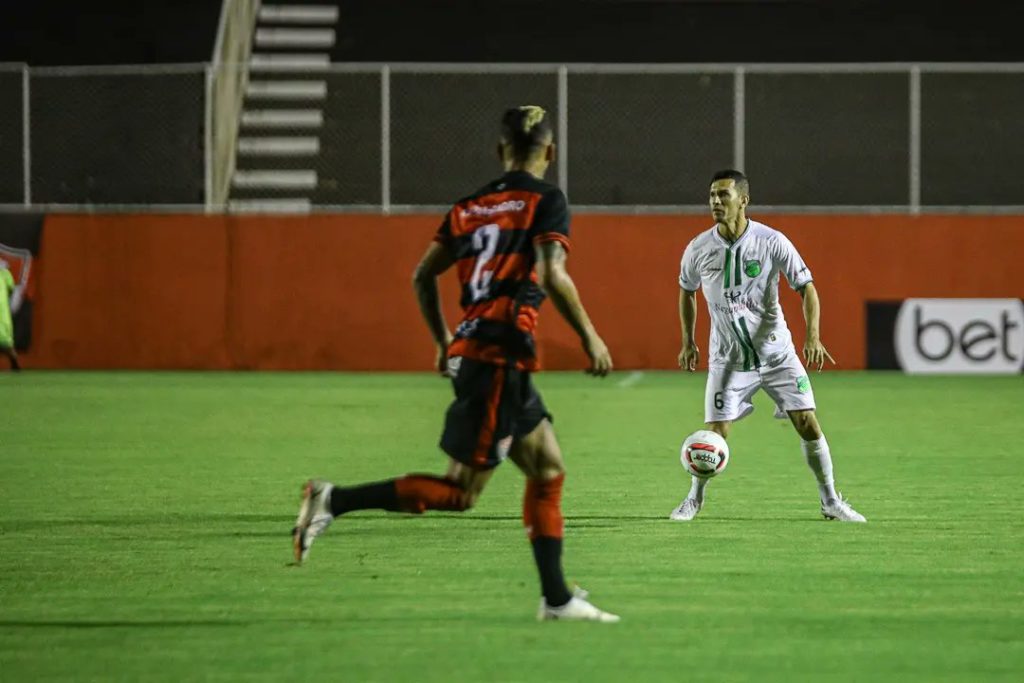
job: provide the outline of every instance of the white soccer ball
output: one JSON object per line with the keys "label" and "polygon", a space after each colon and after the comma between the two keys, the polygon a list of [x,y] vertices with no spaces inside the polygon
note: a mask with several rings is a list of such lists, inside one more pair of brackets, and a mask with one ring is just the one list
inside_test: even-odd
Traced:
{"label": "white soccer ball", "polygon": [[688,436],[683,442],[680,455],[681,463],[688,472],[694,476],[704,479],[710,479],[722,473],[728,464],[729,456],[729,448],[725,439],[717,433],[709,430],[699,430]]}

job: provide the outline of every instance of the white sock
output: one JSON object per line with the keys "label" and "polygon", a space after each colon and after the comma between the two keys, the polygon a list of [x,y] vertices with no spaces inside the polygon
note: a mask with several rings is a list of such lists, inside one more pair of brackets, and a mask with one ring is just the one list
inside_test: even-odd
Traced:
{"label": "white sock", "polygon": [[829,446],[823,434],[819,439],[812,441],[801,441],[802,449],[807,462],[817,481],[821,500],[824,504],[830,500],[837,500],[839,497],[834,488],[833,469]]}
{"label": "white sock", "polygon": [[704,498],[704,492],[709,480],[696,477],[691,475],[692,479],[691,489],[686,498],[695,500],[702,505]]}

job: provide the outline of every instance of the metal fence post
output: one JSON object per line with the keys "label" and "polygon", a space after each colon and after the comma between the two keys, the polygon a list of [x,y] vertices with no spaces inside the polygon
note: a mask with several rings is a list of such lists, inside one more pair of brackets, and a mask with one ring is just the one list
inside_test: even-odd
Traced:
{"label": "metal fence post", "polygon": [[210,214],[214,209],[213,169],[213,93],[214,71],[212,64],[207,63],[205,67],[204,112],[204,178],[205,212]]}
{"label": "metal fence post", "polygon": [[919,215],[921,208],[921,70],[919,65],[914,65],[910,68],[909,77],[909,136],[909,210],[912,215]]}
{"label": "metal fence post", "polygon": [[23,134],[23,202],[26,207],[31,206],[31,144],[30,139],[31,135],[30,116],[30,85],[29,68],[26,63],[22,68],[23,121],[22,120]]}
{"label": "metal fence post", "polygon": [[559,152],[557,156],[558,160],[558,172],[559,184],[563,192],[568,196],[568,75],[568,69],[567,65],[560,65],[557,71],[558,95],[558,128],[557,141]]}
{"label": "metal fence post", "polygon": [[733,165],[736,170],[746,173],[745,164],[745,68],[739,65],[734,72],[734,146]]}
{"label": "metal fence post", "polygon": [[391,74],[389,65],[385,64],[381,68],[381,196],[381,205],[382,213],[388,214],[391,210],[390,162],[391,148],[390,118],[391,114],[390,78]]}

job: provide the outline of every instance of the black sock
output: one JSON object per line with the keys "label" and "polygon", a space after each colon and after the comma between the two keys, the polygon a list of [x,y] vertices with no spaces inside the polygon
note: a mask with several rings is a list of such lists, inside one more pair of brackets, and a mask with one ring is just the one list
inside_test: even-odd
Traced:
{"label": "black sock", "polygon": [[567,604],[572,596],[565,582],[561,565],[562,539],[552,537],[540,536],[533,540],[532,544],[535,560],[539,571],[543,595],[548,606],[557,607]]}
{"label": "black sock", "polygon": [[399,510],[395,479],[347,488],[337,487],[332,490],[330,506],[333,515],[338,516],[352,511],[366,509],[381,509],[393,511]]}

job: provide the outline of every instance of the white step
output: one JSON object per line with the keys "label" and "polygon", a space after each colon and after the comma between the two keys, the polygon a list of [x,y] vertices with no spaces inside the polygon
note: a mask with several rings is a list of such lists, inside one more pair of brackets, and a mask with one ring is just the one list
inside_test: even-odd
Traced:
{"label": "white step", "polygon": [[323,124],[323,114],[321,110],[308,109],[302,110],[285,110],[272,109],[268,110],[247,110],[242,113],[242,126],[252,128],[320,128]]}
{"label": "white step", "polygon": [[289,100],[323,100],[326,96],[327,86],[325,81],[288,80],[290,81],[249,81],[246,92],[247,96],[251,98]]}
{"label": "white step", "polygon": [[307,198],[289,198],[285,199],[236,199],[228,201],[228,211],[234,213],[265,213],[308,214],[311,209],[311,201]]}
{"label": "white step", "polygon": [[310,136],[300,136],[298,137],[239,137],[238,142],[238,153],[242,155],[259,156],[309,156],[318,154],[320,147],[319,138]]}
{"label": "white step", "polygon": [[267,53],[256,53],[251,56],[250,63],[250,71],[279,72],[292,72],[323,71],[329,67],[330,55],[325,53],[297,54]]}
{"label": "white step", "polygon": [[259,28],[256,32],[254,45],[259,47],[312,48],[331,48],[335,43],[336,37],[334,29],[312,28]]}
{"label": "white step", "polygon": [[337,22],[339,14],[338,7],[327,5],[262,5],[259,14],[259,20],[263,22],[297,24],[333,24]]}
{"label": "white step", "polygon": [[260,189],[315,189],[317,182],[317,174],[315,170],[235,170],[232,185],[237,188]]}

